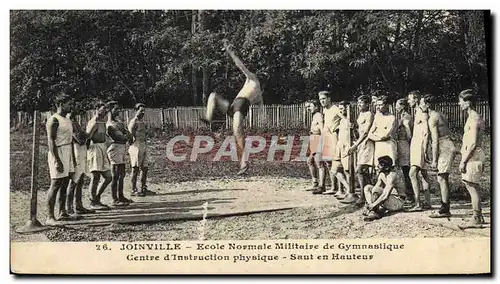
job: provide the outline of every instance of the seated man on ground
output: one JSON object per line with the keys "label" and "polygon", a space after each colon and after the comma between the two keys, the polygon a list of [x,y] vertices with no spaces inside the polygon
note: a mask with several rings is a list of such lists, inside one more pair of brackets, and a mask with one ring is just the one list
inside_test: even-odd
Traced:
{"label": "seated man on ground", "polygon": [[392,158],[388,156],[383,156],[378,158],[378,163],[379,173],[376,184],[374,186],[370,185],[366,185],[364,191],[367,204],[366,207],[368,211],[363,214],[366,215],[363,220],[368,221],[379,219],[384,216],[387,212],[396,212],[402,210],[406,196],[406,192],[404,178],[396,173]]}

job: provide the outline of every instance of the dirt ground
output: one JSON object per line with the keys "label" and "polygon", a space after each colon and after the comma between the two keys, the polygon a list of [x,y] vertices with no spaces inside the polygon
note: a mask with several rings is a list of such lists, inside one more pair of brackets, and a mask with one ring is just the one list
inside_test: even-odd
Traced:
{"label": "dirt ground", "polygon": [[[196,162],[174,163],[165,158],[164,136],[157,137],[151,142],[153,163],[151,167],[150,189],[159,194],[139,200],[127,208],[121,208],[86,216],[83,220],[110,220],[111,225],[103,224],[99,226],[79,225],[51,229],[37,235],[21,235],[15,232],[16,228],[25,223],[29,216],[29,165],[31,150],[30,138],[18,133],[11,133],[11,208],[10,223],[11,241],[123,241],[217,239],[328,239],[381,237],[389,238],[436,237],[490,237],[490,228],[461,231],[426,222],[426,215],[431,212],[411,213],[398,213],[373,222],[363,222],[360,208],[342,205],[332,196],[314,196],[305,190],[310,184],[307,167],[304,162],[267,162],[257,156],[247,177],[235,178],[233,174],[237,166],[234,162],[210,162],[210,153]],[[466,192],[455,169],[450,178],[454,206],[452,210],[455,217],[441,222],[459,223],[469,217],[470,209]],[[41,137],[42,145],[40,151],[40,176],[41,186],[38,195],[38,219],[43,223],[46,217],[45,203],[48,177],[46,165],[46,138]],[[159,216],[163,219],[153,223],[124,223],[119,222],[138,215]],[[483,188],[482,195],[489,195],[490,184],[489,161],[481,184]],[[283,210],[228,217],[215,216],[244,211],[261,211],[275,208]],[[489,211],[488,198],[484,198],[486,219],[489,223]],[[103,200],[105,204],[110,200],[108,187]],[[434,193],[434,207],[438,208],[439,196]],[[127,175],[125,192],[131,192]],[[207,221],[202,221],[203,212],[208,214]],[[433,188],[436,193],[437,184],[434,177]],[[187,221],[175,220],[182,217],[189,217]],[[202,206],[208,202],[206,211]],[[131,171],[127,165],[127,174]],[[85,187],[84,196],[88,193]],[[88,204],[87,197],[83,201]],[[458,157],[455,161],[458,167]]]}

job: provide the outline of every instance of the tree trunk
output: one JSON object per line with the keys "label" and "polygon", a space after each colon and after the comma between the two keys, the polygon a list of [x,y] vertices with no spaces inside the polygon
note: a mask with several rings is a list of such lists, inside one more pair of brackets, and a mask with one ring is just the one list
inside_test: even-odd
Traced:
{"label": "tree trunk", "polygon": [[[192,103],[195,107],[197,104],[197,67],[193,62],[191,72],[192,82],[191,80],[192,88]],[[197,15],[193,10],[192,15],[192,23],[191,30],[193,37],[196,33],[197,23]]]}
{"label": "tree trunk", "polygon": [[[210,79],[209,70],[207,66],[203,66],[202,69],[202,103],[205,104],[207,100],[208,92],[210,83]],[[199,29],[202,33],[203,32],[205,27],[203,21],[203,9],[198,11]]]}
{"label": "tree trunk", "polygon": [[414,47],[414,51],[413,53],[415,58],[420,55],[420,38],[422,26],[423,17],[424,11],[422,10],[421,9],[418,13],[417,25],[415,33]]}

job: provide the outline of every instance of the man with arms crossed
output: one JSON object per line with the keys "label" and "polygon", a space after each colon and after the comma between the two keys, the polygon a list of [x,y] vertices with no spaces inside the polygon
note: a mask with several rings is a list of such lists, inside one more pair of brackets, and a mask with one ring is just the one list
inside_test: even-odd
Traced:
{"label": "man with arms crossed", "polygon": [[[143,120],[145,112],[145,104],[139,103],[135,105],[136,114],[134,118],[129,122],[128,129],[132,136],[132,143],[129,148],[129,153],[131,162],[132,172],[131,182],[132,184],[132,196],[138,196],[142,197],[148,194],[155,194],[155,192],[149,191],[146,185],[149,161],[149,157],[147,147],[147,127]],[[140,170],[141,172],[141,185],[140,192],[137,188],[137,179]]]}
{"label": "man with arms crossed", "polygon": [[233,132],[236,138],[238,158],[240,162],[240,170],[237,175],[241,175],[247,172],[249,166],[247,161],[244,158],[245,135],[243,129],[245,116],[246,116],[251,105],[255,104],[259,105],[263,105],[263,98],[259,80],[256,74],[249,71],[243,63],[236,55],[233,50],[233,47],[224,41],[225,49],[232,58],[238,68],[243,72],[246,77],[246,80],[242,88],[234,100],[232,104],[220,95],[214,92],[210,94],[207,103],[206,117],[201,119],[204,122],[208,124],[212,122],[215,110],[231,115],[233,119]]}
{"label": "man with arms crossed", "polygon": [[403,178],[397,174],[394,168],[392,159],[388,156],[383,156],[378,158],[378,162],[379,174],[375,186],[367,185],[364,190],[367,203],[366,207],[368,211],[363,214],[367,216],[363,218],[366,221],[371,221],[382,218],[386,211],[393,212],[402,211],[404,202],[406,196]]}
{"label": "man with arms crossed", "polygon": [[[87,168],[91,175],[91,179],[89,187],[91,206],[92,209],[109,209],[109,207],[101,203],[100,199],[103,192],[111,181],[110,162],[106,151],[107,149],[105,142],[106,142],[106,117],[108,110],[105,104],[99,101],[96,105],[96,114],[90,120],[87,125],[86,131],[88,135]],[[102,175],[103,180],[99,185],[99,182]]]}
{"label": "man with arms crossed", "polygon": [[[66,191],[69,180],[69,173],[74,171],[74,160],[72,148],[72,140],[73,130],[71,120],[65,117],[70,110],[70,98],[65,92],[59,92],[55,99],[57,110],[47,121],[46,126],[49,152],[48,153],[48,163],[51,182],[47,198],[47,209],[48,217],[46,221],[46,226],[54,226],[58,224],[58,221],[63,221],[72,220],[66,211]],[[57,222],[54,214],[56,198],[59,192],[59,214]]]}
{"label": "man with arms crossed", "polygon": [[67,212],[70,214],[83,214],[94,213],[95,211],[87,209],[83,206],[82,199],[82,191],[85,175],[87,172],[87,135],[77,120],[77,115],[85,112],[74,110],[66,116],[72,121],[73,133],[72,141],[73,143],[73,149],[76,165],[74,168],[74,172],[70,173],[70,179],[68,188],[68,192],[66,204]]}
{"label": "man with arms crossed", "polygon": [[[426,169],[426,157],[427,153],[429,129],[428,128],[428,114],[422,111],[419,106],[421,96],[419,91],[411,91],[408,96],[408,103],[413,110],[414,116],[413,133],[410,145],[410,172],[409,174],[414,194],[415,206],[409,210],[410,212],[431,209],[431,205],[428,177]],[[421,205],[420,196],[421,189],[424,193],[425,202]],[[421,174],[420,182],[419,181],[419,174]],[[421,181],[422,186],[419,186]]]}
{"label": "man with arms crossed", "polygon": [[349,150],[349,154],[352,155],[357,151],[357,162],[356,173],[361,191],[361,195],[356,204],[365,204],[364,187],[370,183],[370,168],[373,167],[374,155],[374,141],[367,139],[369,131],[372,125],[374,115],[370,110],[370,98],[365,95],[358,97],[357,103],[359,114],[357,121],[357,125],[359,137],[357,140]]}
{"label": "man with arms crossed", "polygon": [[111,139],[111,145],[108,147],[107,152],[111,165],[111,173],[112,177],[111,186],[113,202],[113,206],[122,206],[130,204],[132,201],[124,197],[123,189],[123,185],[125,174],[125,165],[126,143],[132,139],[131,135],[126,128],[123,122],[119,119],[119,115],[122,109],[115,100],[107,103],[110,113],[106,128],[107,134]]}
{"label": "man with arms crossed", "polygon": [[435,218],[450,217],[449,179],[449,175],[456,150],[454,145],[450,138],[450,132],[447,121],[442,114],[432,109],[432,105],[434,98],[432,95],[428,94],[421,98],[420,108],[424,112],[428,114],[428,124],[431,141],[432,157],[430,168],[437,171],[437,178],[440,188],[442,201],[440,210],[430,215],[430,217]]}
{"label": "man with arms crossed", "polygon": [[466,187],[471,197],[471,201],[473,210],[473,215],[469,222],[464,225],[460,225],[461,229],[470,228],[480,228],[484,223],[484,219],[482,215],[481,202],[478,192],[480,188],[480,180],[483,173],[486,160],[485,154],[482,148],[482,144],[485,128],[485,123],[481,116],[476,112],[475,107],[477,98],[475,91],[470,89],[462,91],[459,95],[459,107],[469,115],[464,127],[463,141],[461,151],[461,160],[459,168],[462,175],[462,180]]}
{"label": "man with arms crossed", "polygon": [[323,127],[323,115],[320,111],[320,103],[316,100],[312,100],[307,103],[307,108],[313,115],[310,130],[310,135],[309,146],[310,154],[308,158],[307,162],[313,182],[313,186],[307,191],[314,191],[321,187],[324,191],[325,173],[325,166],[321,159],[320,138],[321,140],[321,130]]}

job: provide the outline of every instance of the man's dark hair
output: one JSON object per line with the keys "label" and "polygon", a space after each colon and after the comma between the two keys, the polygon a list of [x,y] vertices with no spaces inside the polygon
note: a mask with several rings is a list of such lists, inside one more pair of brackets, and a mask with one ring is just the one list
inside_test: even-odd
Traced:
{"label": "man's dark hair", "polygon": [[407,99],[405,98],[400,98],[402,99],[398,99],[397,102],[398,103],[402,106],[405,111],[408,111],[409,109],[409,104]]}
{"label": "man's dark hair", "polygon": [[310,99],[312,100],[309,100],[305,103],[310,104],[314,105],[314,106],[319,108],[321,105],[319,101],[315,99]]}
{"label": "man's dark hair", "polygon": [[391,157],[386,155],[378,158],[378,163],[384,167],[393,167],[393,161]]}
{"label": "man's dark hair", "polygon": [[431,94],[425,94],[422,98],[425,103],[433,105],[435,101],[435,96]]}
{"label": "man's dark hair", "polygon": [[413,95],[411,96],[415,97],[415,99],[420,100],[421,96],[421,92],[417,90],[412,90],[414,91],[411,91],[407,94],[409,95]]}
{"label": "man's dark hair", "polygon": [[326,95],[326,96],[331,98],[331,93],[328,91],[321,91],[318,93],[318,97],[320,95]]}
{"label": "man's dark hair", "polygon": [[363,95],[359,96],[357,100],[369,104],[371,103],[371,97],[370,97],[366,95]]}
{"label": "man's dark hair", "polygon": [[145,108],[146,106],[142,103],[137,103],[134,108],[137,112],[141,106],[142,107]]}
{"label": "man's dark hair", "polygon": [[101,108],[102,107],[107,105],[102,101],[98,101],[94,103],[94,108],[97,109]]}
{"label": "man's dark hair", "polygon": [[344,100],[340,102],[339,103],[338,105],[340,106],[341,105],[345,107],[349,106],[350,104],[351,103],[345,100]]}
{"label": "man's dark hair", "polygon": [[460,92],[459,97],[460,98],[464,101],[466,101],[470,102],[472,106],[475,106],[477,102],[477,93],[472,89],[467,89]]}
{"label": "man's dark hair", "polygon": [[67,102],[71,101],[71,96],[66,93],[68,92],[63,91],[59,91],[56,95],[54,99],[54,103],[57,107],[58,106]]}
{"label": "man's dark hair", "polygon": [[377,98],[378,101],[382,101],[385,104],[389,104],[390,102],[388,96],[384,95],[382,95]]}

